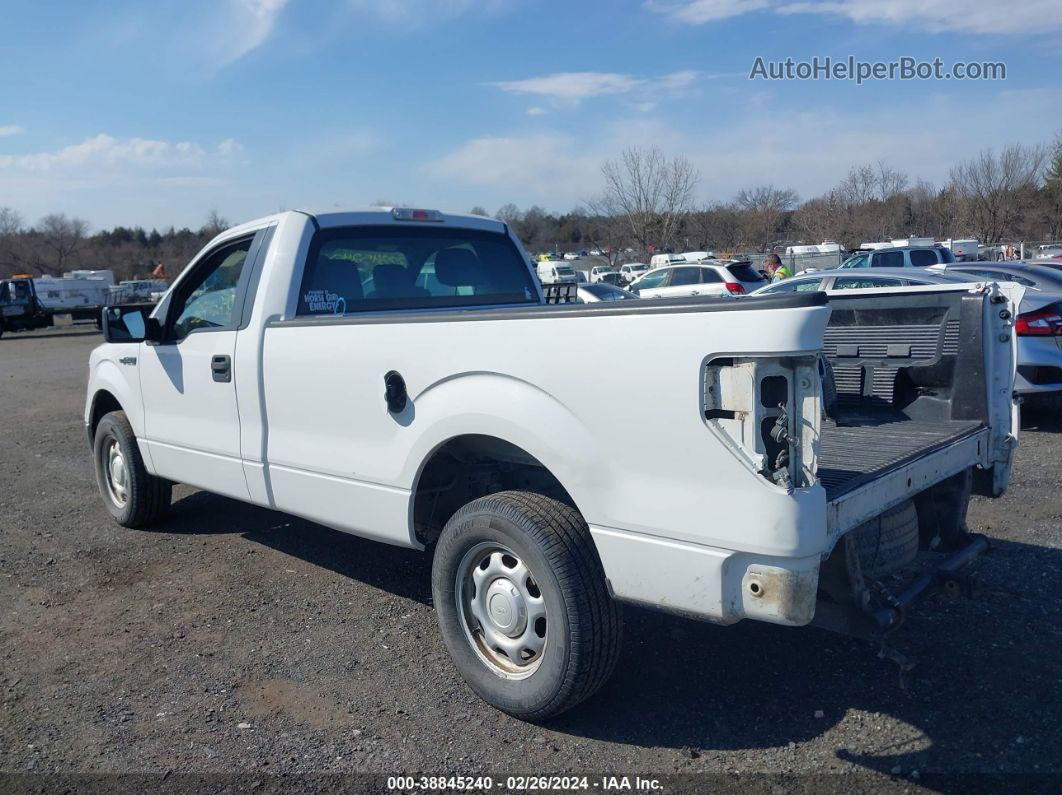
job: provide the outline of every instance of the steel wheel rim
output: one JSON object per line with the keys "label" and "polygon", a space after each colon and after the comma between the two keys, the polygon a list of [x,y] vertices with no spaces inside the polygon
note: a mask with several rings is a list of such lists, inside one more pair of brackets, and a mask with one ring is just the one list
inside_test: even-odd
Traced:
{"label": "steel wheel rim", "polygon": [[107,442],[102,452],[104,473],[104,479],[110,499],[119,508],[124,507],[128,500],[129,484],[128,465],[120,443],[116,438],[110,437]]}
{"label": "steel wheel rim", "polygon": [[464,635],[476,654],[493,673],[507,679],[522,679],[531,676],[541,665],[547,641],[548,621],[545,601],[532,570],[510,549],[494,542],[484,542],[475,545],[462,556],[455,580],[456,605]]}

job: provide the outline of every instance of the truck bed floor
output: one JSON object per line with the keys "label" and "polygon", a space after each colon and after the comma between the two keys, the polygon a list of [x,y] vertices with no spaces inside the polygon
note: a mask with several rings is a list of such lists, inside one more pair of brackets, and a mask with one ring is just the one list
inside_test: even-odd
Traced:
{"label": "truck bed floor", "polygon": [[883,474],[977,432],[984,425],[977,421],[915,421],[897,411],[884,409],[867,413],[845,415],[840,426],[832,420],[824,420],[821,429],[818,469],[818,478],[826,491],[828,500],[832,500]]}

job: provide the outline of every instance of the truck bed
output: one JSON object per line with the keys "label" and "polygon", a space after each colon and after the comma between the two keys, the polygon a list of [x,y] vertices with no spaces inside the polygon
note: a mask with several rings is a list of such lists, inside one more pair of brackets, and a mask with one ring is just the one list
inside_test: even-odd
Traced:
{"label": "truck bed", "polygon": [[955,420],[939,421],[920,421],[909,418],[899,411],[884,408],[845,416],[840,425],[831,420],[824,421],[821,430],[818,471],[819,479],[826,492],[828,500],[832,501],[892,471],[900,469],[917,460],[975,434],[986,426],[980,421]]}
{"label": "truck bed", "polygon": [[875,294],[857,290],[829,298],[833,310],[824,340],[824,353],[832,368],[837,399],[828,419],[821,424],[817,468],[819,481],[826,491],[830,534],[835,538],[889,508],[966,469],[986,466],[992,440],[985,367],[983,295],[966,289]]}

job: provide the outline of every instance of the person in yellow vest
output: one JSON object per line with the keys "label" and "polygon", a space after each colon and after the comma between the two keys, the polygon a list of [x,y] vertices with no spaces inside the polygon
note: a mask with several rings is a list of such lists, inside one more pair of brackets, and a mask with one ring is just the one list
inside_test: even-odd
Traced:
{"label": "person in yellow vest", "polygon": [[770,279],[773,282],[781,281],[792,276],[792,272],[781,261],[779,256],[773,252],[766,255],[764,262],[765,268]]}

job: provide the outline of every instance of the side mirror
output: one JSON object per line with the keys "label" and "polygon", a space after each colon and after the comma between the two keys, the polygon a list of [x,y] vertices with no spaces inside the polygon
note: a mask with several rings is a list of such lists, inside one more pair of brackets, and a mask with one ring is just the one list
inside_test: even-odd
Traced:
{"label": "side mirror", "polygon": [[155,306],[151,304],[130,304],[128,305],[109,306],[102,310],[103,334],[106,342],[127,342],[160,341],[162,336],[161,325],[158,320],[148,316]]}

